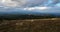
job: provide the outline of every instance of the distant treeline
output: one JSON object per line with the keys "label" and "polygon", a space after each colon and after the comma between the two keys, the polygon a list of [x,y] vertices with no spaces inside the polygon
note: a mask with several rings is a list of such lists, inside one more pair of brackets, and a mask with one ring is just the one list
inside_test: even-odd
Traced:
{"label": "distant treeline", "polygon": [[11,14],[13,15],[4,15],[0,16],[0,19],[8,19],[6,20],[13,19],[39,19],[50,18],[55,18],[56,16],[48,14],[49,15],[21,15],[17,14],[19,15],[15,15]]}

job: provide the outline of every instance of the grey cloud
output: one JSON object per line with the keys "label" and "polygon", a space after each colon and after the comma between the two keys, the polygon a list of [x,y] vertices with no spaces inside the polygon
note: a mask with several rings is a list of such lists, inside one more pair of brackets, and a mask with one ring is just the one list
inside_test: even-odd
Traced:
{"label": "grey cloud", "polygon": [[[49,0],[9,0],[11,1],[3,4],[5,7],[6,5],[9,6],[9,4],[11,8],[11,6],[18,7],[31,7],[40,6],[53,6],[58,3],[60,2],[60,0],[51,0],[53,2],[49,3],[48,1],[51,1]],[[0,2],[0,4],[1,6],[2,4]],[[13,4],[14,4],[14,5],[13,6]],[[46,4],[47,4],[48,5],[46,5]],[[14,6],[15,5],[17,6]],[[1,0],[0,1],[1,2]]]}
{"label": "grey cloud", "polygon": [[22,5],[26,4],[26,0],[0,0],[0,5],[7,6],[14,7],[18,6],[22,6]]}
{"label": "grey cloud", "polygon": [[[29,7],[38,6],[42,5],[41,6],[46,2],[48,1],[46,0],[9,0],[10,2],[7,1],[7,4],[5,2],[4,5],[11,5],[14,6],[11,4],[16,4],[18,8],[19,7]],[[0,0],[0,1],[1,1],[2,0]]]}
{"label": "grey cloud", "polygon": [[[12,0],[12,1],[15,1],[19,3],[19,6],[18,7],[20,6],[20,7],[50,6],[51,7],[51,6],[55,6],[55,5],[60,2],[60,0]],[[53,1],[50,4],[49,1]],[[24,3],[22,4],[22,2]],[[21,4],[20,3],[21,3]],[[22,5],[21,4],[22,4]],[[47,4],[47,5],[46,5]]]}

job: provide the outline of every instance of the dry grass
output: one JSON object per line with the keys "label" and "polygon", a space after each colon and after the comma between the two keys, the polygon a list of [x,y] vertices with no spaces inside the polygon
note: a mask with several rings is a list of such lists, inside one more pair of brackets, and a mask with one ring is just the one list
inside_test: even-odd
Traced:
{"label": "dry grass", "polygon": [[25,20],[0,20],[0,32],[60,32],[60,19],[59,18],[56,18],[52,19],[37,19]]}

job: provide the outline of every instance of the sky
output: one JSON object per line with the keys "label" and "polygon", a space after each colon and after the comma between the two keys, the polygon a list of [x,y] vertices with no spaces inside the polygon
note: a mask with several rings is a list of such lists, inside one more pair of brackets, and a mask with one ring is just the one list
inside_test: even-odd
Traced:
{"label": "sky", "polygon": [[[0,0],[0,7],[2,7],[5,9],[12,8],[19,8],[25,10],[32,11],[36,9],[37,10],[43,11],[47,10],[50,11],[52,9],[53,12],[55,9],[58,10],[59,13],[60,11],[59,12],[60,6],[60,0]],[[54,10],[53,8],[54,7]],[[2,10],[3,10],[4,9],[2,9]],[[48,9],[49,9],[50,10],[48,10]],[[1,8],[0,8],[0,9],[1,9]]]}
{"label": "sky", "polygon": [[[42,6],[50,6],[48,7],[52,6],[59,6],[60,2],[60,0],[0,0],[0,6],[4,6],[15,7],[29,7]],[[58,4],[59,5],[57,5],[57,4]]]}

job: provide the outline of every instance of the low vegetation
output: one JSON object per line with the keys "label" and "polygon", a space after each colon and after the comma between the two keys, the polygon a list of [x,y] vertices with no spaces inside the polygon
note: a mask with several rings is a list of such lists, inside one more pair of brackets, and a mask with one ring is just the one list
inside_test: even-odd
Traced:
{"label": "low vegetation", "polygon": [[0,20],[0,32],[60,32],[60,20],[50,20],[38,19],[33,19],[29,20],[27,19],[25,20]]}

